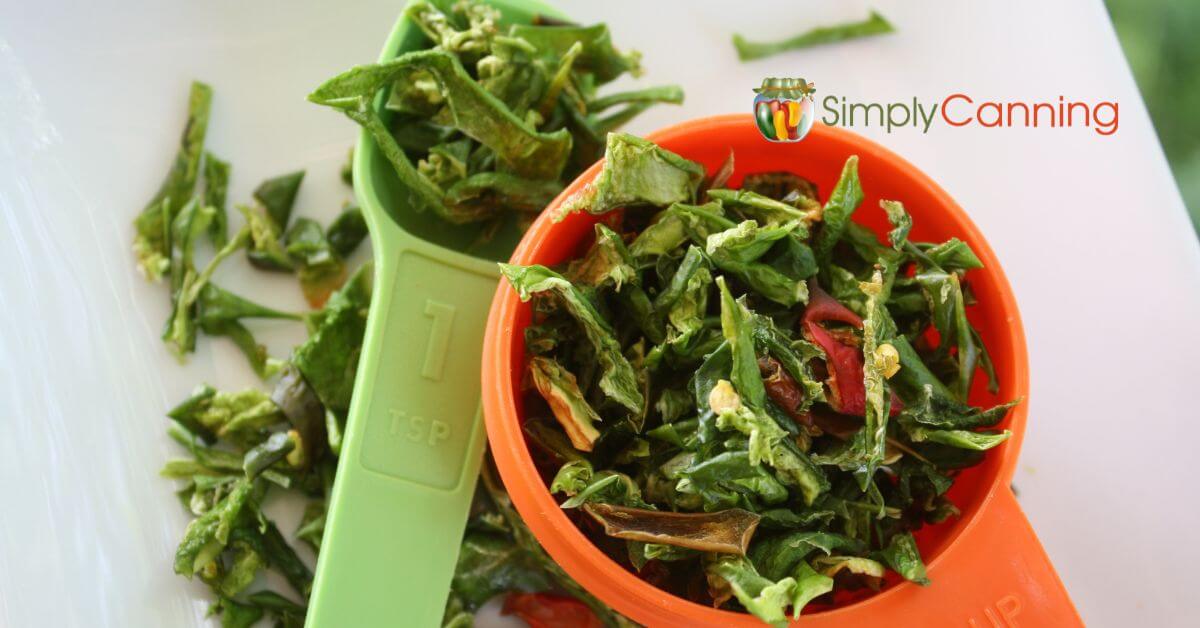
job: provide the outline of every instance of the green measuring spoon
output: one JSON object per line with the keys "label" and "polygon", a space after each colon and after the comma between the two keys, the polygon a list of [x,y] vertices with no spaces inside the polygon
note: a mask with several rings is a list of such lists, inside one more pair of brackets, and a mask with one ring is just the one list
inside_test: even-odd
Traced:
{"label": "green measuring spoon", "polygon": [[[353,165],[355,191],[370,229],[375,261],[374,293],[306,622],[309,628],[440,625],[482,456],[484,432],[480,409],[480,357],[486,317],[498,278],[496,261],[506,261],[522,234],[515,224],[505,224],[488,244],[473,247],[481,228],[451,226],[430,213],[414,212],[391,166],[366,130],[360,135]],[[402,14],[383,49],[381,61],[429,45],[417,26]],[[506,20],[528,22],[536,14],[560,17],[561,13],[535,0],[492,1]]]}

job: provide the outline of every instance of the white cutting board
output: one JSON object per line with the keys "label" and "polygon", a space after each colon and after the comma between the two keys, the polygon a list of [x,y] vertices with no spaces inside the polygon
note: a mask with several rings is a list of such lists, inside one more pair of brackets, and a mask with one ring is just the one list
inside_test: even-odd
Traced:
{"label": "white cutting board", "polygon": [[[1200,555],[1193,532],[1200,513],[1192,469],[1200,436],[1194,368],[1200,347],[1200,249],[1103,6],[1098,0],[978,2],[738,2],[625,2],[562,2],[579,21],[608,21],[617,44],[644,52],[645,83],[680,82],[688,94],[684,107],[653,109],[630,127],[637,133],[699,115],[750,110],[751,90],[766,76],[804,76],[821,94],[839,93],[860,101],[936,100],[958,91],[986,100],[1116,100],[1120,107],[1120,131],[1106,139],[1086,129],[1003,129],[861,130],[924,169],[968,210],[996,249],[1019,299],[1030,346],[1033,386],[1029,427],[1016,480],[1022,503],[1086,621],[1096,626],[1179,626],[1200,614],[1194,571]],[[229,389],[256,383],[241,357],[226,342],[202,340],[186,367],[175,363],[157,337],[169,310],[163,286],[145,284],[133,270],[130,221],[156,187],[175,149],[190,78],[204,79],[216,89],[208,146],[233,164],[232,200],[245,199],[258,180],[299,167],[309,168],[297,212],[327,220],[349,196],[336,171],[356,133],[350,122],[302,100],[313,86],[351,64],[373,61],[401,6],[400,2],[121,0],[104,2],[0,2],[0,530],[0,626],[203,626],[205,588],[171,574],[171,555],[188,519],[156,470],[177,451],[165,435],[163,413],[201,380]],[[813,25],[865,16],[873,5],[900,29],[893,35],[739,64],[729,43],[732,31],[763,38],[788,35]],[[303,306],[295,281],[228,264],[221,269],[221,283],[281,308]],[[278,356],[303,337],[296,324],[257,325],[256,330]],[[283,530],[291,530],[296,516],[283,506]]]}

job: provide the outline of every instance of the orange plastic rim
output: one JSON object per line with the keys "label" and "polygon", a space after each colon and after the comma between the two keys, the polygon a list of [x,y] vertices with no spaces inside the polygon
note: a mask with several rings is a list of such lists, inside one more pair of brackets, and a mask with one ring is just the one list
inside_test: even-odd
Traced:
{"label": "orange plastic rim", "polygon": [[[653,133],[647,138],[714,171],[733,149],[736,169],[729,185],[737,187],[745,173],[785,170],[813,179],[824,196],[831,190],[847,157],[857,154],[865,199],[853,219],[882,233],[887,228],[885,214],[878,208],[880,199],[901,200],[913,218],[912,239],[939,242],[955,236],[969,244],[985,266],[967,275],[979,302],[967,314],[981,335],[995,365],[1001,392],[989,395],[984,377],[977,377],[970,401],[982,405],[1019,397],[1025,398],[1001,425],[1014,433],[1006,443],[988,453],[983,463],[960,474],[948,495],[963,514],[942,524],[924,527],[916,536],[934,585],[926,589],[907,582],[894,582],[872,597],[800,617],[804,626],[856,625],[867,621],[897,621],[899,612],[908,618],[902,623],[949,624],[1003,625],[1036,616],[1035,625],[1077,625],[1080,620],[1009,490],[1025,427],[1028,406],[1029,376],[1025,339],[1015,299],[993,251],[964,211],[933,181],[899,156],[851,132],[818,124],[801,143],[774,143],[764,140],[748,115],[724,115],[685,122]],[[763,625],[750,615],[710,608],[669,594],[638,578],[597,549],[563,513],[535,467],[524,437],[521,381],[525,363],[524,330],[530,320],[530,309],[506,282],[500,282],[490,311],[482,361],[483,404],[490,448],[513,503],[546,551],[578,582],[614,609],[646,625]],[[513,254],[512,263],[555,265],[580,255],[589,242],[598,217],[580,212],[554,223],[561,202],[597,176],[604,162],[598,162],[567,187],[537,219]],[[1015,583],[990,582],[991,589],[980,583],[1011,577]]]}

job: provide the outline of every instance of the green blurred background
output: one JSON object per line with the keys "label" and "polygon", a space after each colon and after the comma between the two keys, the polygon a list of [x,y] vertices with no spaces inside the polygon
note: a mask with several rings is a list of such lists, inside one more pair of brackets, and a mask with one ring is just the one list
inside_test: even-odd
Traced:
{"label": "green blurred background", "polygon": [[1200,0],[1105,0],[1121,43],[1140,89],[1198,235],[1200,235]]}

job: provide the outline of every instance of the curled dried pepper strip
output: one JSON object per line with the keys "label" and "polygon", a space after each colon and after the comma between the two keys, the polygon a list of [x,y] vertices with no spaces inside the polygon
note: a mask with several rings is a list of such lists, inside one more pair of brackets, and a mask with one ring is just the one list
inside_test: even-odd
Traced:
{"label": "curled dried pepper strip", "polygon": [[[814,282],[809,283],[809,301],[801,321],[802,330],[806,338],[820,347],[826,354],[830,406],[839,413],[860,416],[865,415],[865,389],[863,372],[864,364],[860,348],[843,343],[832,333],[820,324],[826,322],[840,322],[862,329],[862,319],[823,290]],[[895,415],[902,409],[902,405],[893,393],[890,414]]]}
{"label": "curled dried pepper strip", "polygon": [[804,400],[804,392],[797,382],[788,374],[779,361],[770,356],[760,357],[758,363],[768,398],[777,406],[788,414],[796,423],[810,427],[813,423],[812,414],[806,411],[800,411]]}

